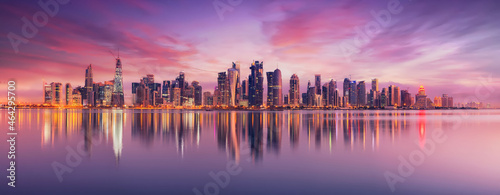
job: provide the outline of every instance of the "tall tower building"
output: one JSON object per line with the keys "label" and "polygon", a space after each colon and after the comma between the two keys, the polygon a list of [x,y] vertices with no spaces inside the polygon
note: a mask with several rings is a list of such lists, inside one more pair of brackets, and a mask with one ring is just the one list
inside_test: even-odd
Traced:
{"label": "tall tower building", "polygon": [[92,96],[89,94],[93,92],[93,76],[92,65],[90,64],[85,71],[85,84],[84,89],[85,87],[85,93],[82,94],[82,98],[88,102],[92,102],[88,99],[91,99],[87,96]]}
{"label": "tall tower building", "polygon": [[262,106],[263,104],[263,90],[264,92],[263,85],[264,80],[263,73],[263,62],[256,61],[250,66],[251,73],[249,76],[248,84],[249,86],[249,106]]}
{"label": "tall tower building", "polygon": [[294,106],[298,106],[300,103],[300,90],[299,77],[295,74],[293,74],[290,79],[290,83],[289,98],[289,104]]}
{"label": "tall tower building", "polygon": [[321,91],[322,93],[321,82],[321,76],[320,74],[316,74],[315,76],[315,80],[316,94],[320,95],[322,94]]}
{"label": "tall tower building", "polygon": [[356,81],[352,81],[350,82],[349,91],[349,104],[352,106],[354,106],[358,105],[358,93]]}
{"label": "tall tower building", "polygon": [[237,71],[238,75],[237,73],[236,85],[235,100],[236,98],[235,104],[238,105],[239,103],[239,101],[242,97],[242,92],[241,81],[240,62],[237,61],[232,63],[232,69],[238,70]]}
{"label": "tall tower building", "polygon": [[63,88],[61,83],[57,83],[53,82],[52,84],[51,82],[52,95],[51,104],[54,105],[62,105],[62,98],[63,98],[62,94]]}
{"label": "tall tower building", "polygon": [[72,87],[70,83],[67,83],[65,86],[65,91],[66,89],[65,93],[66,101],[65,100],[66,105],[70,105],[72,104],[73,96],[72,98],[73,91]]}
{"label": "tall tower building", "polygon": [[335,98],[335,94],[337,86],[336,85],[336,81],[335,81],[332,79],[331,79],[328,86],[329,90],[328,88],[328,104],[326,105],[331,106],[335,106],[334,103],[336,101]]}
{"label": "tall tower building", "polygon": [[276,69],[273,74],[273,105],[276,106],[282,106],[283,104],[282,84],[282,78],[281,71],[278,69]]}
{"label": "tall tower building", "polygon": [[229,95],[229,106],[237,106],[238,104],[238,100],[239,94],[238,96],[239,84],[239,69],[238,71],[235,67],[234,69],[235,64],[233,63],[233,68],[228,69],[227,71],[228,75],[227,74],[228,83]]}
{"label": "tall tower building", "polygon": [[372,90],[376,92],[380,91],[379,90],[379,80],[377,78],[373,78],[375,79],[372,79]]}
{"label": "tall tower building", "polygon": [[115,106],[121,107],[125,104],[124,100],[123,85],[122,70],[122,66],[121,61],[119,55],[117,59],[116,57],[116,64],[114,80],[113,89],[112,101],[112,105],[117,105]]}
{"label": "tall tower building", "polygon": [[219,105],[223,105],[227,106],[229,102],[229,92],[227,84],[227,77],[226,72],[221,72],[219,73],[218,74],[218,78],[217,82],[218,84],[217,88],[219,89],[220,93],[220,98]]}
{"label": "tall tower building", "polygon": [[346,78],[345,77],[343,84],[343,96],[345,97],[349,97],[350,87],[350,83],[351,83],[350,79]]}
{"label": "tall tower building", "polygon": [[274,101],[273,100],[274,97],[273,92],[274,92],[273,88],[273,82],[274,72],[266,72],[267,80],[267,98],[266,105],[269,106],[273,106]]}
{"label": "tall tower building", "polygon": [[243,80],[242,83],[241,89],[242,99],[244,100],[248,100],[248,94],[249,96],[248,92],[249,90],[248,88],[248,84],[247,80]]}
{"label": "tall tower building", "polygon": [[194,104],[197,106],[201,106],[202,104],[203,99],[202,98],[203,94],[202,93],[202,87],[199,83],[198,81],[194,81],[193,80],[192,85],[194,89]]}
{"label": "tall tower building", "polygon": [[52,87],[51,85],[44,82],[43,86],[44,92],[44,104],[51,104],[52,102]]}
{"label": "tall tower building", "polygon": [[366,91],[366,86],[364,81],[360,81],[358,84],[358,88],[357,86],[358,92],[358,105],[361,106],[365,106],[366,104],[366,96],[367,98]]}

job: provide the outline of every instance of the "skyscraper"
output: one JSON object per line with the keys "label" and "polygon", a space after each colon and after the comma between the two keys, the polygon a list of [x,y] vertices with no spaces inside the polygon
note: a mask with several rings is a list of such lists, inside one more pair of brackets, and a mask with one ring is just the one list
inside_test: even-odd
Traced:
{"label": "skyscraper", "polygon": [[121,107],[125,104],[124,100],[123,85],[122,70],[122,66],[121,61],[119,55],[117,59],[116,57],[116,64],[115,73],[113,90],[112,103],[113,105]]}
{"label": "skyscraper", "polygon": [[289,104],[293,106],[298,106],[300,103],[300,90],[299,77],[295,74],[293,74],[290,79],[290,83],[289,98]]}
{"label": "skyscraper", "polygon": [[350,79],[346,78],[345,77],[343,84],[343,96],[345,97],[349,97],[350,87],[350,83],[351,83]]}
{"label": "skyscraper", "polygon": [[170,103],[171,101],[171,82],[167,80],[164,80],[163,83],[162,90],[162,94],[163,102],[166,103]]}
{"label": "skyscraper", "polygon": [[357,91],[358,99],[358,104],[361,108],[362,107],[366,105],[366,96],[367,98],[366,92],[366,88],[365,83],[364,81],[360,81],[358,84],[357,88],[358,92]]}
{"label": "skyscraper", "polygon": [[376,92],[380,91],[379,90],[379,80],[377,78],[373,78],[375,79],[372,79],[372,90]]}
{"label": "skyscraper", "polygon": [[67,106],[68,104],[68,106],[72,104],[72,98],[73,100],[72,95],[73,91],[72,87],[70,83],[67,83],[65,86],[65,91],[66,89],[65,94],[66,100],[65,102]]}
{"label": "skyscraper", "polygon": [[240,99],[247,100],[248,100],[248,94],[249,96],[248,91],[249,91],[248,84],[247,80],[243,80],[242,83],[241,90],[242,94],[242,98]]}
{"label": "skyscraper", "polygon": [[202,87],[199,83],[198,81],[194,81],[193,80],[192,85],[194,89],[194,104],[197,106],[201,106],[202,104]]}
{"label": "skyscraper", "polygon": [[322,93],[321,79],[321,75],[320,74],[316,74],[315,76],[315,80],[316,94],[321,95]]}
{"label": "skyscraper", "polygon": [[239,95],[238,96],[239,86],[239,70],[235,68],[234,69],[235,65],[233,62],[233,68],[228,69],[227,72],[228,73],[227,78],[228,80],[229,104],[227,105],[232,106],[237,106],[238,100],[237,102]]}
{"label": "skyscraper", "polygon": [[282,84],[282,78],[281,71],[278,69],[276,69],[273,74],[273,105],[276,106],[282,106],[283,104]]}
{"label": "skyscraper", "polygon": [[93,104],[93,97],[88,97],[90,96],[94,96],[90,93],[93,93],[93,76],[92,65],[90,64],[87,68],[85,72],[85,84],[84,89],[85,87],[85,93],[82,94],[82,98],[88,103],[85,104]]}
{"label": "skyscraper", "polygon": [[62,98],[63,98],[62,94],[63,88],[61,83],[58,83],[55,82],[51,83],[52,94],[51,103],[53,105],[62,105]]}
{"label": "skyscraper", "polygon": [[358,105],[358,93],[356,81],[351,81],[349,87],[349,104],[354,107]]}
{"label": "skyscraper", "polygon": [[395,87],[394,85],[390,85],[388,88],[388,101],[387,105],[389,106],[393,106],[396,105],[396,98],[395,91]]}
{"label": "skyscraper", "polygon": [[399,107],[401,106],[401,99],[400,92],[400,88],[396,86],[395,88],[394,86],[394,92],[395,104],[398,108]]}
{"label": "skyscraper", "polygon": [[249,76],[248,84],[249,86],[249,106],[262,106],[263,104],[263,84],[264,80],[263,73],[263,62],[256,61],[250,66],[251,73]]}
{"label": "skyscraper", "polygon": [[426,109],[433,108],[432,103],[432,102],[427,96],[425,92],[425,90],[423,86],[420,86],[418,93],[417,95],[416,93],[415,100],[416,101],[414,107],[414,108],[419,109]]}
{"label": "skyscraper", "polygon": [[227,106],[229,102],[229,92],[227,84],[227,77],[226,72],[222,72],[218,73],[218,85],[217,87],[220,92],[220,102],[217,102],[221,105]]}
{"label": "skyscraper", "polygon": [[237,71],[238,75],[237,73],[235,96],[235,105],[238,105],[239,103],[239,101],[242,97],[242,91],[241,82],[240,62],[237,61],[232,63],[232,69],[238,70]]}
{"label": "skyscraper", "polygon": [[273,96],[274,89],[273,91],[273,80],[274,72],[266,72],[267,80],[267,99],[266,104],[267,106],[271,106],[275,105],[273,103],[274,94]]}
{"label": "skyscraper", "polygon": [[328,101],[327,105],[330,106],[335,106],[334,103],[335,101],[336,103],[335,94],[337,87],[336,81],[335,81],[332,79],[331,79],[328,85],[329,89],[328,90]]}
{"label": "skyscraper", "polygon": [[52,89],[51,85],[44,82],[43,86],[44,92],[44,104],[51,104],[52,102]]}
{"label": "skyscraper", "polygon": [[185,73],[182,71],[181,71],[176,79],[176,83],[177,83],[176,87],[179,88],[180,92],[180,102],[178,106],[182,106],[184,102],[184,97],[183,97],[185,94],[185,88],[187,87],[185,83]]}

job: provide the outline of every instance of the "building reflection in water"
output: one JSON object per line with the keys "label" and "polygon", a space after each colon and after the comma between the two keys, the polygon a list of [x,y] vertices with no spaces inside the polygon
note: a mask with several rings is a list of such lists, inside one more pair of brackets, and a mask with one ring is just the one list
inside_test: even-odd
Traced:
{"label": "building reflection in water", "polygon": [[[52,148],[59,140],[70,139],[76,139],[83,140],[84,150],[92,154],[92,148],[104,140],[105,144],[112,141],[112,148],[118,164],[124,147],[123,138],[129,131],[133,141],[137,141],[145,148],[156,147],[155,142],[162,143],[168,147],[175,146],[177,152],[183,158],[188,148],[200,148],[200,142],[208,146],[212,145],[238,163],[243,159],[250,159],[254,162],[262,161],[265,154],[278,155],[284,151],[283,144],[294,150],[302,146],[319,150],[327,149],[333,153],[340,150],[351,151],[377,151],[381,144],[394,145],[393,142],[403,136],[408,136],[417,132],[409,129],[417,129],[421,147],[425,144],[426,115],[425,111],[409,112],[375,111],[366,112],[360,111],[302,111],[262,112],[216,111],[212,112],[200,111],[130,110],[78,110],[46,109],[19,113],[19,115],[29,114],[37,117],[37,124],[41,129],[41,142],[43,148]],[[213,136],[214,142],[208,143],[211,139],[204,138]],[[125,129],[127,123],[130,124],[129,130]],[[28,120],[24,115],[19,117]]]}

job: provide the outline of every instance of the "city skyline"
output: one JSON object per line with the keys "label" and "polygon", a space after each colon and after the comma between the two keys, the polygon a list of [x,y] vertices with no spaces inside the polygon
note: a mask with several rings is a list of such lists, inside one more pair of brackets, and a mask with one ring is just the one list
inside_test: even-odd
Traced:
{"label": "city skyline", "polygon": [[[284,79],[296,73],[302,81],[301,91],[305,91],[306,81],[314,82],[314,74],[321,73],[323,80],[351,78],[358,81],[369,81],[373,78],[379,78],[382,86],[395,85],[414,93],[424,84],[430,97],[440,96],[445,93],[460,99],[473,95],[476,87],[482,85],[481,80],[491,75],[492,82],[487,84],[493,88],[499,88],[498,50],[497,43],[500,24],[494,19],[498,13],[493,11],[499,4],[495,1],[481,1],[470,5],[461,1],[453,5],[464,10],[461,14],[469,17],[447,17],[458,13],[445,2],[413,2],[401,1],[401,12],[391,16],[392,22],[366,44],[358,48],[360,52],[347,60],[340,49],[342,42],[356,37],[356,29],[377,20],[371,12],[380,13],[387,8],[387,2],[323,1],[312,4],[302,1],[278,2],[246,1],[231,7],[233,11],[224,12],[223,21],[211,2],[205,2],[194,5],[188,2],[176,2],[162,3],[150,1],[140,3],[126,2],[115,5],[108,2],[97,2],[90,4],[83,2],[72,2],[59,6],[58,13],[47,22],[29,42],[20,44],[16,54],[8,38],[1,39],[2,77],[14,77],[21,82],[18,90],[20,102],[41,102],[40,96],[43,92],[40,86],[43,81],[69,83],[75,86],[83,86],[83,82],[79,77],[81,68],[93,63],[94,80],[106,81],[113,77],[115,66],[110,66],[115,57],[109,54],[109,50],[116,51],[120,48],[124,68],[123,75],[126,104],[130,104],[131,83],[142,76],[153,73],[162,80],[175,77],[178,72],[184,71],[188,77],[196,78],[205,89],[216,87],[216,81],[212,79],[219,71],[227,69],[227,62],[238,61],[243,65],[257,60],[266,62],[265,72],[279,66]],[[20,35],[24,17],[29,18],[42,8],[35,3],[17,2],[0,6],[1,20],[6,25],[0,32],[6,36],[11,32]],[[494,105],[499,106],[500,96],[497,89],[490,99]],[[243,67],[240,74],[242,81],[251,71]],[[289,82],[283,82],[283,90],[289,89]],[[183,7],[176,11],[170,7]],[[94,15],[86,14],[90,9]],[[469,28],[461,28],[465,23]],[[255,15],[256,10],[263,10]],[[418,24],[419,28],[410,24]]]}
{"label": "city skyline", "polygon": [[427,94],[422,84],[414,97],[408,89],[402,89],[398,86],[390,85],[386,88],[379,86],[379,78],[371,79],[371,86],[367,87],[364,81],[358,81],[345,78],[341,90],[338,86],[337,81],[332,79],[322,84],[321,74],[314,74],[315,80],[314,85],[309,81],[305,92],[300,93],[300,78],[294,73],[290,78],[290,88],[287,94],[283,95],[283,89],[281,70],[277,68],[273,71],[266,72],[267,80],[264,80],[264,61],[254,61],[249,68],[252,72],[247,79],[240,82],[240,62],[233,62],[226,72],[218,72],[217,85],[213,90],[213,95],[210,89],[203,91],[203,88],[197,80],[193,80],[191,86],[183,71],[173,80],[164,80],[156,84],[154,74],[147,74],[138,82],[133,82],[131,92],[132,97],[129,105],[119,103],[124,96],[115,94],[121,91],[116,89],[117,84],[121,87],[121,59],[117,57],[116,62],[115,80],[94,83],[93,77],[92,64],[85,69],[85,86],[78,86],[73,89],[71,83],[66,83],[64,89],[62,83],[54,82],[48,84],[44,82],[42,102],[46,105],[59,106],[78,106],[117,107],[128,106],[176,108],[180,106],[187,108],[205,106],[242,107],[297,107],[352,108],[382,108],[425,109],[462,107],[475,108],[495,108],[490,102],[477,101],[469,99],[462,102],[454,100],[454,97],[444,93],[431,99]]}

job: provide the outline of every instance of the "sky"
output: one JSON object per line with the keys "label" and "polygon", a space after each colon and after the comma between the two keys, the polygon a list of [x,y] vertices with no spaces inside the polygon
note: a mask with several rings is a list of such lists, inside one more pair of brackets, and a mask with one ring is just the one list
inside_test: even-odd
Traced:
{"label": "sky", "polygon": [[[200,82],[204,91],[213,91],[217,80],[217,73],[229,69],[232,62],[239,61],[241,65],[242,80],[248,77],[250,64],[255,60],[264,61],[264,72],[279,68],[282,73],[284,94],[288,92],[290,75],[297,74],[300,79],[301,92],[305,92],[308,81],[314,82],[314,74],[321,74],[323,84],[334,78],[341,90],[344,78],[366,82],[369,90],[372,78],[379,78],[380,88],[395,84],[415,95],[422,84],[431,98],[447,94],[454,97],[455,102],[476,101],[488,102],[500,107],[500,1],[494,0],[444,0],[440,1],[424,0],[316,0],[175,0],[153,1],[113,0],[106,1],[46,0],[40,2],[49,2],[49,6],[41,6],[38,1],[0,0],[0,79],[0,93],[6,94],[8,79],[14,79],[17,84],[17,97],[20,101],[38,103],[43,101],[43,82],[71,83],[73,87],[84,85],[85,68],[92,63],[95,83],[114,79],[115,57],[119,49],[124,71],[123,75],[126,103],[130,104],[131,82],[137,82],[147,74],[154,74],[157,82],[174,79],[180,71],[184,71],[189,82],[196,80]],[[0,102],[5,102],[7,97],[1,97]]]}

